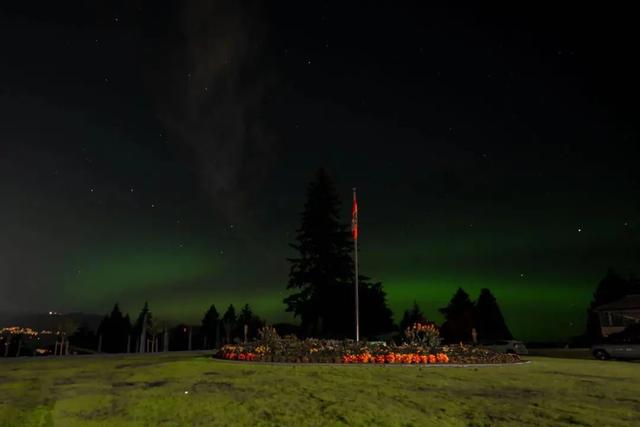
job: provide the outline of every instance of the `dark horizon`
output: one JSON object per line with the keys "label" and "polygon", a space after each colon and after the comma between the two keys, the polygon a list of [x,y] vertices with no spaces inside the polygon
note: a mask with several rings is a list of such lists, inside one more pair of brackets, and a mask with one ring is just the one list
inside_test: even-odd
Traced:
{"label": "dark horizon", "polygon": [[0,6],[0,38],[4,58],[0,68],[0,218],[5,230],[0,245],[0,311],[108,313],[117,301],[124,311],[135,317],[146,300],[157,317],[187,322],[199,321],[209,306],[251,304],[255,313],[272,321],[292,321],[284,306],[291,244],[305,199],[305,189],[319,166],[328,169],[342,197],[342,221],[349,222],[350,188],[358,186],[360,214],[360,272],[382,283],[397,322],[415,300],[431,320],[442,321],[437,309],[445,306],[459,286],[476,299],[482,287],[492,290],[516,339],[560,340],[585,332],[587,306],[599,281],[611,266],[622,275],[640,274],[638,228],[640,224],[638,102],[640,69],[633,56],[638,29],[629,10],[587,6],[429,6],[413,3],[394,8],[366,5],[194,1],[185,6],[166,1],[110,1],[76,1],[63,4],[35,1]]}

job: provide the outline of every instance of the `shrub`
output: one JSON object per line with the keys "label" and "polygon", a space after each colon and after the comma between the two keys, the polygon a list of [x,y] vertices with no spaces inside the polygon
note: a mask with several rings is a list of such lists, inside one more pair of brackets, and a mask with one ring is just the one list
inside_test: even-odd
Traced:
{"label": "shrub", "polygon": [[281,339],[276,330],[273,326],[266,325],[258,329],[258,337],[259,341],[266,343],[273,342]]}
{"label": "shrub", "polygon": [[414,324],[406,328],[404,332],[406,343],[413,345],[420,345],[430,347],[434,347],[438,346],[440,342],[439,331],[437,327],[433,324],[428,324],[414,323]]}

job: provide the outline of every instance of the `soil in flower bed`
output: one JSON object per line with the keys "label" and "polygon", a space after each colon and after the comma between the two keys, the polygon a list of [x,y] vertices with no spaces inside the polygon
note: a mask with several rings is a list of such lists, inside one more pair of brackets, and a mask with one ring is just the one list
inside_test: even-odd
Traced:
{"label": "soil in flower bed", "polygon": [[363,364],[498,364],[519,362],[520,358],[516,355],[498,353],[482,347],[460,345],[440,346],[428,346],[417,344],[405,344],[399,345],[376,342],[366,342],[308,339],[302,340],[292,337],[287,337],[263,341],[259,341],[237,345],[225,345],[214,357],[231,360],[292,363],[332,363]]}

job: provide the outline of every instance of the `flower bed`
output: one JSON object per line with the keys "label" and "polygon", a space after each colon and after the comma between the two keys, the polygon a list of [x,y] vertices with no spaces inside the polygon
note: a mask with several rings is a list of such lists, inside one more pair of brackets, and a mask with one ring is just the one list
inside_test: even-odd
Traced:
{"label": "flower bed", "polygon": [[[350,340],[323,340],[310,338],[301,340],[293,336],[281,338],[272,330],[265,328],[260,334],[260,338],[256,341],[239,345],[225,345],[215,356],[229,360],[271,362],[302,363],[383,364],[487,364],[514,363],[520,360],[517,355],[497,353],[482,347],[460,345],[445,346],[433,345],[439,341],[432,336],[409,341],[399,345],[380,342],[357,342]],[[424,332],[424,327],[419,326],[414,329]]]}

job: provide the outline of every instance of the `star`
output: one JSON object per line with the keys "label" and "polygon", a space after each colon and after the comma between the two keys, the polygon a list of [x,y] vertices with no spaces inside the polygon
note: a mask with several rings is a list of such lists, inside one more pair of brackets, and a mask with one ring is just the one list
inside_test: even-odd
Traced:
{"label": "star", "polygon": [[130,192],[133,193],[134,192],[134,188],[132,188],[134,187],[130,188]]}
{"label": "star", "polygon": [[582,232],[582,228],[578,228],[577,230],[579,233]]}

